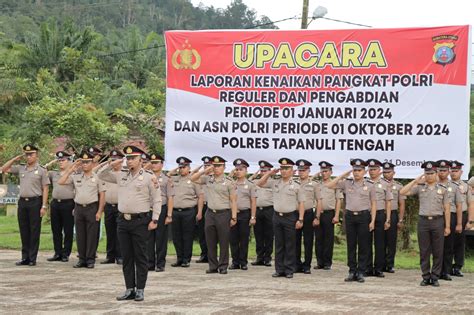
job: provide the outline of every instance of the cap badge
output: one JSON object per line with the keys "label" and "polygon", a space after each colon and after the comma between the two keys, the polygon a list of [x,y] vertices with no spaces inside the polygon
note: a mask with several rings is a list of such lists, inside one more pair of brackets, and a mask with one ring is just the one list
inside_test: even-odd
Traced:
{"label": "cap badge", "polygon": [[31,151],[31,148],[28,144],[25,148],[25,150],[29,151],[30,149]]}
{"label": "cap badge", "polygon": [[283,159],[281,163],[282,165],[286,165],[287,164],[287,160],[285,159]]}
{"label": "cap badge", "polygon": [[219,158],[217,157],[215,157],[214,160],[215,163],[219,162]]}
{"label": "cap badge", "polygon": [[427,163],[426,167],[428,168],[432,168],[432,164],[431,163]]}
{"label": "cap badge", "polygon": [[126,153],[129,154],[131,154],[133,151],[131,147],[127,147],[126,149]]}
{"label": "cap badge", "polygon": [[86,159],[88,158],[88,155],[87,154],[83,154],[83,157],[81,158]]}

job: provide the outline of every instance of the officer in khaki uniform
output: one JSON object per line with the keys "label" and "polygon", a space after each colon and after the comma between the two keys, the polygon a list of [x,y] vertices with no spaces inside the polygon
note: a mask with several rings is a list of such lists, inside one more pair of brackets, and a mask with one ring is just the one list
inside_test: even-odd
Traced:
{"label": "officer in khaki uniform", "polygon": [[395,165],[389,162],[385,162],[383,165],[383,178],[391,188],[393,199],[391,203],[391,214],[390,221],[391,223],[389,229],[384,232],[386,232],[385,237],[386,242],[385,245],[385,271],[389,273],[395,273],[394,268],[397,245],[397,238],[398,230],[402,228],[403,226],[405,210],[405,204],[406,196],[400,194],[399,192],[403,185],[394,179],[395,171]]}
{"label": "officer in khaki uniform", "polygon": [[[236,224],[237,218],[236,190],[232,181],[225,177],[224,173],[226,160],[219,156],[215,156],[211,158],[212,166],[200,171],[192,176],[191,180],[198,183],[206,185],[206,192],[208,205],[208,209],[205,220],[206,220],[205,230],[208,252],[209,268],[205,273],[214,273],[227,274],[227,270],[229,263],[229,240],[230,228]],[[210,174],[212,171],[214,175],[211,177],[201,177],[206,174]],[[219,262],[217,259],[217,244],[219,244]]]}
{"label": "officer in khaki uniform", "polygon": [[[450,234],[450,202],[448,194],[447,187],[437,182],[436,162],[430,161],[426,161],[421,166],[424,170],[424,175],[421,175],[406,185],[400,190],[400,194],[408,196],[417,194],[420,204],[418,226],[418,239],[420,254],[420,263],[423,279],[420,284],[422,286],[429,286],[427,285],[439,286],[438,280],[442,271],[444,237]],[[430,256],[432,256],[433,263],[432,267],[430,267]]]}
{"label": "officer in khaki uniform", "polygon": [[[303,221],[303,228],[296,231],[296,272],[299,272],[307,274],[311,274],[311,265],[313,250],[314,232],[313,221],[316,213],[320,213],[322,204],[321,201],[321,190],[318,184],[310,178],[310,169],[312,163],[303,159],[295,161],[298,168],[300,189],[305,197],[304,207],[305,211]],[[304,261],[301,260],[301,239],[304,238]]]}
{"label": "officer in khaki uniform", "polygon": [[465,240],[466,242],[465,230],[468,223],[468,210],[471,204],[474,200],[472,197],[472,189],[468,184],[461,180],[463,162],[453,161],[450,164],[450,175],[452,183],[456,186],[461,196],[461,214],[458,213],[454,214],[451,208],[451,231],[454,235],[453,248],[454,263],[452,265],[452,276],[463,277],[461,270],[464,264],[465,254]]}
{"label": "officer in khaki uniform", "polygon": [[[305,197],[300,188],[299,184],[293,180],[293,167],[295,164],[290,158],[281,158],[279,161],[280,165],[280,169],[275,169],[270,172],[266,172],[257,183],[258,186],[264,188],[272,188],[274,204],[274,215],[273,220],[275,240],[275,272],[271,277],[280,277],[293,278],[293,274],[296,270],[296,252],[295,248],[296,242],[296,230],[303,227]],[[270,176],[277,174],[280,170],[281,178],[277,180],[275,179],[270,179]]]}
{"label": "officer in khaki uniform", "polygon": [[[49,186],[50,181],[48,177],[47,170],[38,164],[38,148],[30,144],[28,144],[22,147],[24,154],[16,157],[6,162],[1,169],[5,173],[11,173],[19,176],[20,182],[20,197],[18,203],[18,221],[20,232],[22,247],[22,259],[16,263],[17,266],[26,265],[35,266],[39,247],[42,217],[46,214]],[[12,165],[16,162],[20,161],[24,156],[26,160],[26,165]]]}
{"label": "officer in khaki uniform", "polygon": [[[74,215],[76,230],[76,238],[79,260],[73,268],[80,268],[85,267],[90,268],[94,268],[96,256],[97,244],[97,237],[99,226],[99,221],[103,212],[104,197],[105,187],[100,182],[96,174],[93,173],[93,167],[92,163],[93,157],[89,152],[83,151],[80,155],[81,158],[75,161],[72,165],[61,177],[57,183],[61,185],[74,185],[75,193],[74,199],[75,203]],[[79,167],[80,165],[83,172],[79,174],[73,174]]]}
{"label": "officer in khaki uniform", "polygon": [[73,238],[74,220],[73,211],[75,206],[74,199],[75,194],[74,187],[72,183],[65,185],[59,185],[58,182],[62,175],[71,165],[71,155],[64,151],[59,151],[55,154],[59,167],[59,171],[49,171],[48,174],[50,181],[53,187],[52,192],[52,200],[50,205],[51,227],[53,236],[54,250],[55,252],[53,256],[47,259],[49,261],[59,261],[68,262],[72,249]]}
{"label": "officer in khaki uniform", "polygon": [[115,165],[123,163],[119,160],[115,161],[106,168],[100,171],[98,176],[101,180],[118,184],[118,206],[119,210],[118,225],[118,233],[123,259],[123,271],[126,289],[123,295],[117,297],[117,301],[128,300],[143,301],[148,272],[147,263],[147,240],[149,236],[149,231],[158,228],[158,219],[162,210],[161,201],[161,193],[158,182],[152,173],[143,170],[141,157],[144,151],[136,146],[125,146],[124,151],[127,161],[128,172],[124,170],[120,173],[114,173],[112,170]]}
{"label": "officer in khaki uniform", "polygon": [[321,191],[321,212],[316,214],[313,224],[315,227],[315,249],[317,261],[317,265],[313,269],[319,269],[330,270],[332,265],[334,242],[334,225],[338,223],[341,204],[341,199],[344,197],[339,189],[331,189],[324,185],[331,180],[332,172],[332,164],[326,161],[322,161],[319,163],[322,180],[319,186]]}
{"label": "officer in khaki uniform", "polygon": [[[369,233],[374,230],[376,213],[376,193],[374,183],[364,178],[366,163],[363,159],[356,158],[351,160],[352,171],[346,172],[325,184],[328,188],[339,189],[345,194],[346,208],[345,215],[346,231],[347,251],[349,274],[345,279],[346,282],[356,281],[360,283],[365,282],[364,275],[367,269],[368,257]],[[351,179],[346,178],[351,172],[354,177]]]}
{"label": "officer in khaki uniform", "polygon": [[236,179],[235,183],[237,196],[237,223],[230,229],[230,244],[232,260],[232,263],[229,269],[235,269],[248,270],[248,249],[250,233],[250,226],[254,226],[256,222],[256,200],[257,196],[255,184],[249,181],[246,176],[249,165],[244,159],[239,158],[233,161],[235,168]]}
{"label": "officer in khaki uniform", "polygon": [[197,218],[202,216],[203,196],[201,186],[191,181],[190,170],[190,166],[191,160],[185,157],[178,157],[176,161],[179,167],[179,174],[170,178],[174,191],[174,203],[172,215],[172,228],[173,242],[177,256],[177,261],[171,266],[189,267],[192,255],[194,227],[198,221]]}
{"label": "officer in khaki uniform", "polygon": [[[250,264],[257,266],[261,265],[270,267],[272,258],[274,233],[273,232],[273,216],[274,212],[273,205],[273,192],[271,187],[265,188],[256,186],[257,190],[257,198],[256,205],[257,209],[256,216],[256,222],[254,226],[254,232],[256,243],[256,249],[257,259]],[[253,182],[256,177],[272,170],[273,165],[266,161],[262,160],[258,162],[260,167],[259,171],[252,175],[249,180]]]}
{"label": "officer in khaki uniform", "polygon": [[[385,235],[391,224],[391,202],[393,198],[391,191],[391,187],[387,181],[381,177],[381,171],[382,163],[375,159],[370,159],[365,162],[368,166],[370,179],[367,180],[372,182],[375,188],[376,198],[376,206],[375,229],[369,234],[368,263],[366,275],[378,277],[384,278],[383,272],[385,268],[386,252],[386,244]],[[375,256],[373,253],[373,249],[375,250]]]}
{"label": "officer in khaki uniform", "polygon": [[[197,226],[196,231],[199,239],[199,243],[201,251],[200,258],[196,260],[196,263],[208,263],[208,251],[206,242],[205,231],[205,220],[207,209],[207,201],[205,191],[205,185],[201,185],[201,189],[203,194],[203,207],[201,217],[197,216]],[[203,156],[200,160],[204,163],[200,166],[206,168],[212,165],[211,162],[211,157],[207,156]],[[191,173],[191,176],[198,171],[198,169]]]}

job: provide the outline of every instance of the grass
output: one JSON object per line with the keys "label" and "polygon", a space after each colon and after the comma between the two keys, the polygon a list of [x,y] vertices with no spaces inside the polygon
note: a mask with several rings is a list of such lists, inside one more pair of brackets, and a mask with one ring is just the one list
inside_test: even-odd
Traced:
{"label": "grass", "polygon": [[[0,249],[6,249],[19,250],[21,246],[17,217],[0,216]],[[398,251],[396,258],[396,269],[419,269],[419,257],[417,248],[416,232],[412,236],[412,242],[409,250]],[[40,247],[40,251],[53,251],[53,246],[51,228],[48,218],[44,218],[42,224]],[[337,229],[337,240],[334,249],[334,253],[333,260],[346,263],[346,248],[345,239]],[[474,254],[472,250],[466,258],[463,270],[467,272],[474,272]],[[105,230],[102,223],[102,238],[99,243],[98,253],[105,253],[106,242],[105,235]],[[253,238],[249,246],[249,256],[250,260],[255,259],[255,243]],[[168,257],[173,260],[175,254],[175,250],[171,241],[168,245]],[[199,257],[200,251],[199,243],[195,242],[193,248],[193,255]],[[75,242],[73,245],[73,251],[77,251]]]}

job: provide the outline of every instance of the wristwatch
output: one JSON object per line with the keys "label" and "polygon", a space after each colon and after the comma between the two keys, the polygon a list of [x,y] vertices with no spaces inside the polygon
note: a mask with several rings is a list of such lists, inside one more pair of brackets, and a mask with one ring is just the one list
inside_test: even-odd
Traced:
{"label": "wristwatch", "polygon": [[158,220],[153,220],[154,225],[155,224],[158,224]]}
{"label": "wristwatch", "polygon": [[42,208],[46,209],[48,207],[46,205],[42,205]]}
{"label": "wristwatch", "polygon": [[303,220],[302,219],[298,219],[297,222],[302,223],[303,223]]}
{"label": "wristwatch", "polygon": [[231,218],[232,221],[237,221],[237,218]]}
{"label": "wristwatch", "polygon": [[388,220],[384,223],[390,224],[391,222],[392,221]]}
{"label": "wristwatch", "polygon": [[321,218],[319,216],[315,216],[315,219],[319,220]]}
{"label": "wristwatch", "polygon": [[172,215],[167,215],[167,218],[172,218]]}

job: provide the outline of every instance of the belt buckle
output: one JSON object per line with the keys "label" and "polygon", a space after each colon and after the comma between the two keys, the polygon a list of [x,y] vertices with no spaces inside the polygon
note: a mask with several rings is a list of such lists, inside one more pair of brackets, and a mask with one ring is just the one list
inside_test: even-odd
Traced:
{"label": "belt buckle", "polygon": [[61,200],[62,199],[57,199],[57,203],[58,201],[60,204]]}
{"label": "belt buckle", "polygon": [[263,207],[258,207],[259,210],[263,210]]}
{"label": "belt buckle", "polygon": [[123,215],[125,220],[130,221],[132,217],[131,214],[126,213]]}
{"label": "belt buckle", "polygon": [[359,212],[357,211],[352,213],[357,216],[358,214],[359,216]]}
{"label": "belt buckle", "polygon": [[29,198],[24,198],[25,201],[29,201]]}
{"label": "belt buckle", "polygon": [[86,204],[82,204],[82,207],[87,207],[87,205]]}
{"label": "belt buckle", "polygon": [[282,217],[283,217],[283,213],[280,213],[279,211],[278,215]]}
{"label": "belt buckle", "polygon": [[214,213],[217,213],[217,211],[213,209],[210,210]]}
{"label": "belt buckle", "polygon": [[433,220],[433,216],[428,216],[428,220]]}

